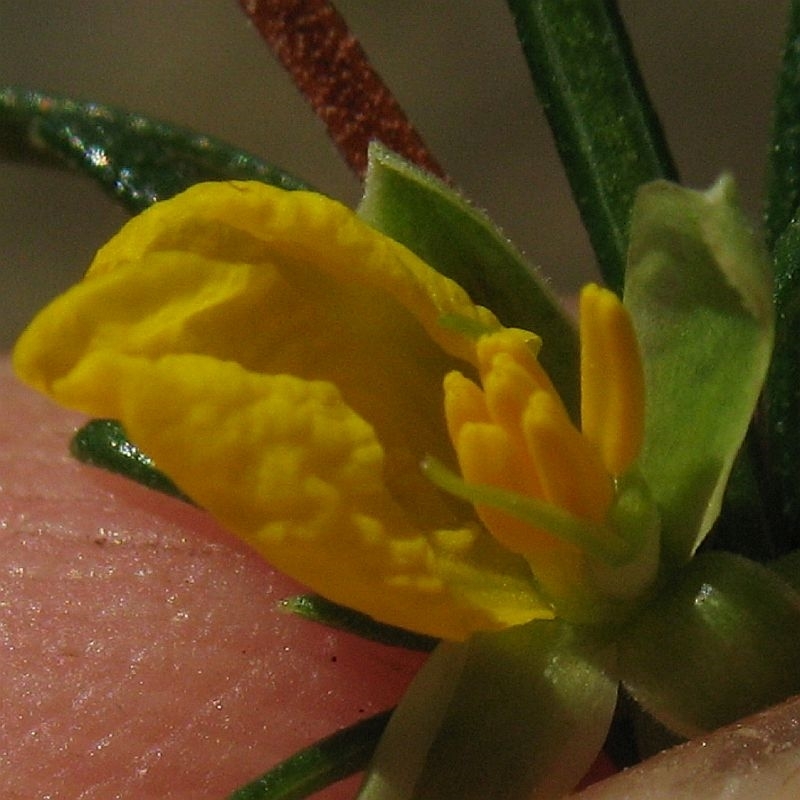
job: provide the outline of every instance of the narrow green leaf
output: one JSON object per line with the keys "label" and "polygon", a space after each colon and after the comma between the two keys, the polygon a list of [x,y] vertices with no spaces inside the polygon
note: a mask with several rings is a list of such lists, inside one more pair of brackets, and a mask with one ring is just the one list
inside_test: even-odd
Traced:
{"label": "narrow green leaf", "polygon": [[662,543],[667,564],[687,561],[718,516],[727,479],[749,425],[769,363],[773,331],[773,313],[770,276],[766,254],[738,208],[731,179],[723,178],[705,194],[662,181],[651,184],[640,190],[633,213],[625,303],[631,313],[643,356],[646,392],[645,442],[640,460],[641,471],[662,514]]}
{"label": "narrow green leaf", "polygon": [[424,666],[395,712],[369,769],[359,800],[405,800],[419,798],[464,800],[494,798],[531,800],[563,796],[581,779],[603,745],[616,702],[616,681],[606,673],[604,649],[581,644],[568,627],[558,622],[537,622],[491,634],[478,634],[465,643],[441,644]]}
{"label": "narrow green leaf", "polygon": [[286,189],[308,188],[303,182],[280,169],[220,140],[124,111],[95,103],[83,102],[25,89],[11,87],[0,90],[0,155],[18,159],[48,161],[74,167],[100,184],[103,189],[131,212],[138,212],[157,201],[174,195],[195,183],[208,180],[248,179],[257,180]]}
{"label": "narrow green leaf", "polygon": [[763,458],[760,467],[761,477],[765,484],[770,525],[777,542],[779,554],[800,546],[800,222],[792,222],[777,241],[773,250],[776,275],[775,294],[776,320],[775,349],[762,400],[762,414],[758,420],[760,437],[763,447]]}
{"label": "narrow green leaf", "polygon": [[622,20],[613,0],[507,0],[536,89],[552,129],[575,198],[596,253],[606,284],[620,292],[623,286],[629,218],[637,188],[643,183],[660,178],[676,179],[676,172],[655,112],[642,82]]}
{"label": "narrow green leaf", "polygon": [[436,639],[379,622],[366,615],[344,606],[332,602],[316,594],[306,594],[284,599],[280,603],[281,609],[318,623],[387,645],[426,652],[433,650],[437,643]]}
{"label": "narrow green leaf", "polygon": [[800,0],[792,0],[781,67],[778,81],[767,175],[766,235],[768,244],[771,250],[795,216],[800,205]]}
{"label": "narrow green leaf", "polygon": [[434,268],[459,283],[475,301],[491,309],[506,326],[520,327],[537,333],[544,341],[540,358],[572,413],[578,409],[578,342],[575,328],[546,284],[486,216],[471,206],[451,188],[429,174],[413,166],[375,142],[371,147],[364,196],[357,213],[369,224],[403,244]]}
{"label": "narrow green leaf", "polygon": [[151,489],[191,502],[166,475],[157,469],[152,459],[129,441],[121,424],[114,420],[96,419],[89,422],[76,432],[70,444],[70,453],[79,460],[124,476]]}
{"label": "narrow green leaf", "polygon": [[228,800],[300,800],[364,769],[373,753],[377,742],[392,712],[390,711],[376,715],[332,735],[300,751],[259,778],[231,794]]}
{"label": "narrow green leaf", "polygon": [[622,680],[635,699],[664,724],[682,736],[697,736],[778,702],[800,691],[800,596],[772,570],[740,556],[722,552],[709,552],[698,555],[662,593],[623,632],[619,641],[619,667]]}

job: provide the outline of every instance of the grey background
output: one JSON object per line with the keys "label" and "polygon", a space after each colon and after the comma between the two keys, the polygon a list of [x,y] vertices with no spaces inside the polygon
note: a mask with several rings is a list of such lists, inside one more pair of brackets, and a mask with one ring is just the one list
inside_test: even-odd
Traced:
{"label": "grey background", "polygon": [[[328,143],[322,130],[232,0],[176,0],[167,4],[132,0],[121,4],[102,0],[0,0],[0,83],[22,85],[123,106],[219,136],[279,164],[346,202],[355,203],[359,188]],[[504,1],[498,0],[340,0],[338,5],[433,150],[455,180],[552,279],[558,290],[568,292],[594,273],[593,260],[517,46]],[[773,90],[788,3],[781,0],[622,0],[620,4],[686,184],[705,187],[723,169],[735,173],[750,213],[759,214]],[[38,306],[81,275],[96,248],[124,221],[124,215],[87,183],[73,175],[0,163],[0,348],[5,348]]]}

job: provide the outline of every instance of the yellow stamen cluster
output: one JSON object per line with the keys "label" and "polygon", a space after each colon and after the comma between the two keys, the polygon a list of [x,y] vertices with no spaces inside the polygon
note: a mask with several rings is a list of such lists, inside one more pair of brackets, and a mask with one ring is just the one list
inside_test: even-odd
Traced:
{"label": "yellow stamen cluster", "polygon": [[[630,318],[614,293],[591,284],[582,292],[580,310],[582,399],[580,429],[572,422],[560,398],[536,357],[540,342],[524,331],[504,330],[484,336],[477,345],[480,386],[457,372],[448,373],[444,383],[446,420],[466,484],[494,487],[556,507],[587,523],[587,534],[593,536],[605,523],[615,497],[615,479],[630,468],[642,445],[644,413],[644,387],[641,363]],[[476,504],[481,520],[505,547],[526,557],[540,580],[542,570],[551,572],[557,551],[560,572],[579,562],[581,548],[567,542],[555,532],[498,507]]]}

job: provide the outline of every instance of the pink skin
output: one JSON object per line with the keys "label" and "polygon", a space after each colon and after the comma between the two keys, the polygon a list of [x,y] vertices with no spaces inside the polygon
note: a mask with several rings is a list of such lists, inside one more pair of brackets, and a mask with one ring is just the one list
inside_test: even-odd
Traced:
{"label": "pink skin", "polygon": [[[68,439],[82,417],[62,411],[16,383],[5,361],[0,367],[3,413],[0,422],[0,674],[2,678],[2,713],[0,717],[0,797],[99,800],[134,797],[138,800],[218,800],[293,752],[332,731],[394,705],[424,657],[365,642],[275,610],[278,599],[303,591],[297,584],[276,572],[200,511],[74,461],[67,454]],[[352,796],[353,781],[329,791],[329,798]]]}
{"label": "pink skin", "polygon": [[662,753],[636,767],[594,785],[573,800],[719,800],[797,800],[800,794],[800,697],[795,697],[766,711]]}

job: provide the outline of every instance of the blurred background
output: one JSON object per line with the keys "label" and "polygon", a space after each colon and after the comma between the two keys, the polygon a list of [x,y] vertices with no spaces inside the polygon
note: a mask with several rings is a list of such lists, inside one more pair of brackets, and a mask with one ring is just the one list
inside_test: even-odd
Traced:
{"label": "blurred background", "polygon": [[[323,130],[276,64],[233,0],[179,0],[159,4],[138,0],[118,4],[100,0],[0,0],[0,84],[22,85],[124,107],[221,137],[281,166],[352,205],[358,199],[358,185],[343,166]],[[505,3],[500,0],[435,0],[420,4],[404,0],[339,0],[338,6],[442,164],[469,197],[487,212],[563,293],[594,274],[593,259],[517,45]],[[705,187],[723,170],[733,171],[750,214],[758,220],[773,90],[788,9],[787,0],[619,0],[641,65],[686,185]],[[99,245],[123,222],[124,214],[87,182],[72,174],[0,162],[0,348],[5,349],[37,308],[80,276]]]}

